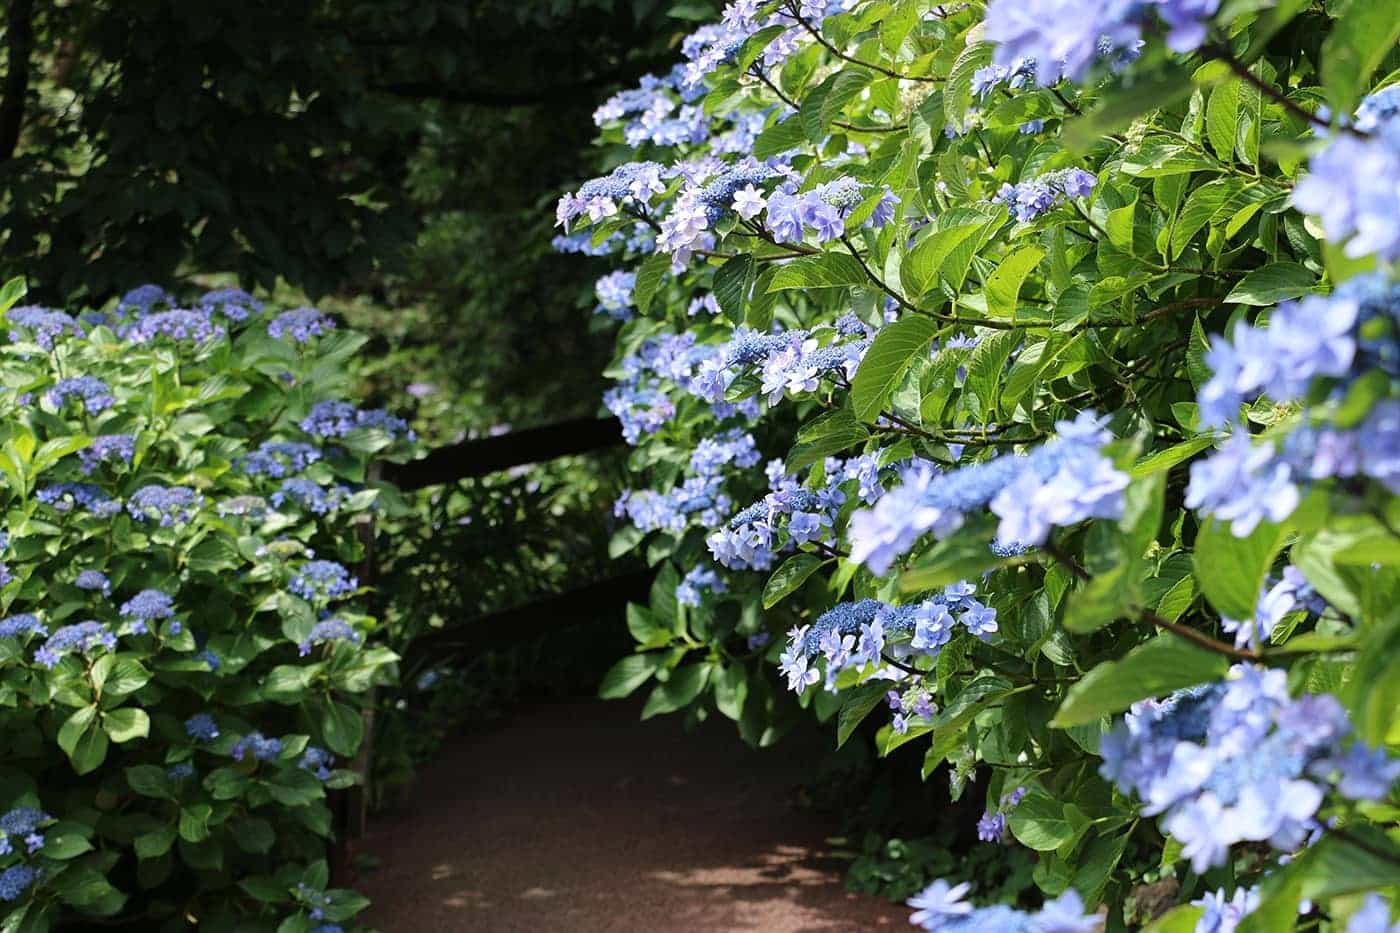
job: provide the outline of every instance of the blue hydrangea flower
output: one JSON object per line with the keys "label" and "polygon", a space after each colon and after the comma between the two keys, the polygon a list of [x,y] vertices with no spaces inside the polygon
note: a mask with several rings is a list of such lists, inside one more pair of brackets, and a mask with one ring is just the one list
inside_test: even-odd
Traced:
{"label": "blue hydrangea flower", "polygon": [[0,831],[9,836],[26,836],[36,831],[39,827],[53,819],[50,815],[36,808],[30,807],[16,807],[0,816]]}
{"label": "blue hydrangea flower", "polygon": [[84,570],[78,574],[74,582],[75,587],[86,591],[99,592],[105,597],[110,595],[112,587],[109,579],[104,573],[94,570]]}
{"label": "blue hydrangea flower", "polygon": [[1386,901],[1375,893],[1369,893],[1360,907],[1351,917],[1346,928],[1346,933],[1400,933],[1400,924],[1391,924],[1390,919],[1390,908]]}
{"label": "blue hydrangea flower", "polygon": [[131,496],[127,503],[127,511],[137,522],[156,521],[162,528],[186,524],[193,520],[204,503],[204,497],[191,488],[180,486],[169,487],[151,484],[143,487]]}
{"label": "blue hydrangea flower", "polygon": [[148,344],[161,337],[178,342],[188,342],[198,344],[224,336],[226,332],[224,328],[213,321],[208,313],[200,310],[174,309],[144,316],[123,331],[126,341],[140,345]]}
{"label": "blue hydrangea flower", "polygon": [[1238,887],[1232,897],[1227,898],[1224,889],[1208,892],[1200,899],[1190,902],[1195,906],[1204,907],[1204,911],[1196,926],[1197,933],[1233,933],[1243,919],[1257,908],[1260,902],[1260,896],[1256,888]]}
{"label": "blue hydrangea flower", "polygon": [[60,512],[70,512],[76,508],[89,512],[99,517],[109,517],[121,511],[121,504],[111,499],[97,486],[84,483],[59,483],[40,488],[36,494],[38,500]]}
{"label": "blue hydrangea flower", "polygon": [[32,635],[47,636],[49,630],[35,615],[26,613],[10,616],[0,621],[0,637],[17,638]]}
{"label": "blue hydrangea flower", "polygon": [[196,303],[199,308],[209,314],[217,313],[236,323],[241,323],[250,317],[262,313],[263,304],[248,293],[238,288],[229,287],[212,290],[204,294]]}
{"label": "blue hydrangea flower", "polygon": [[270,501],[275,508],[281,508],[286,505],[302,508],[319,515],[325,515],[337,508],[349,493],[342,485],[325,488],[310,480],[299,478],[291,478],[283,481],[279,489],[270,496]]}
{"label": "blue hydrangea flower", "polygon": [[254,731],[239,739],[231,750],[231,755],[235,760],[242,761],[250,754],[257,760],[266,762],[277,759],[283,751],[283,742],[279,739],[266,737],[260,732]]}
{"label": "blue hydrangea flower", "polygon": [[676,600],[682,605],[697,607],[701,605],[701,594],[706,591],[717,594],[727,592],[727,586],[714,569],[703,567],[695,567],[688,572],[676,589]]}
{"label": "blue hydrangea flower", "polygon": [[288,585],[289,592],[313,602],[325,602],[354,593],[358,588],[359,582],[342,564],[325,560],[311,560],[302,565],[292,577]]}
{"label": "blue hydrangea flower", "polygon": [[131,623],[131,633],[139,635],[149,632],[149,625],[160,620],[173,617],[174,613],[173,599],[159,590],[145,589],[119,607],[120,615]]}
{"label": "blue hydrangea flower", "polygon": [[302,307],[282,312],[268,323],[268,334],[275,339],[290,338],[293,343],[305,345],[316,338],[332,332],[336,327],[335,320],[313,307]]}
{"label": "blue hydrangea flower", "polygon": [[0,901],[11,902],[22,896],[25,891],[39,880],[41,876],[40,870],[28,864],[18,864],[5,869],[0,875]]}
{"label": "blue hydrangea flower", "polygon": [[401,437],[409,441],[416,441],[416,434],[403,419],[381,410],[361,410],[347,402],[335,401],[324,401],[316,404],[300,423],[302,430],[312,435],[325,439],[345,436],[356,429],[379,430],[397,438]]}
{"label": "blue hydrangea flower", "polygon": [[994,62],[1005,68],[1022,67],[1026,59],[1036,62],[1035,79],[1043,86],[1052,86],[1064,78],[1076,82],[1082,81],[1094,63],[1135,50],[1141,42],[1143,5],[1132,0],[993,0],[986,10],[985,37],[995,44]]}
{"label": "blue hydrangea flower", "polygon": [[46,668],[53,668],[63,656],[74,652],[85,654],[97,647],[114,650],[117,644],[117,637],[106,624],[93,620],[89,620],[80,623],[64,626],[56,630],[34,654],[34,662]]}
{"label": "blue hydrangea flower", "polygon": [[909,922],[928,930],[936,930],[943,924],[955,918],[964,917],[973,912],[974,906],[964,900],[971,887],[968,883],[950,885],[940,878],[905,902],[916,910]]}
{"label": "blue hydrangea flower", "polygon": [[298,767],[314,774],[318,780],[324,781],[330,778],[335,759],[333,755],[324,749],[314,746],[308,746],[298,763]]}
{"label": "blue hydrangea flower", "polygon": [[1336,134],[1310,161],[1308,172],[1299,180],[1292,194],[1292,204],[1301,211],[1319,216],[1328,241],[1345,244],[1343,250],[1352,259],[1374,254],[1390,262],[1400,256],[1400,120],[1395,119],[1395,110],[1385,100],[1372,105],[1364,101],[1358,111],[1358,122],[1364,117],[1367,135],[1362,137],[1349,133]]}
{"label": "blue hydrangea flower", "polygon": [[177,783],[191,778],[195,775],[196,770],[193,764],[189,762],[180,762],[167,769],[166,774],[168,780]]}
{"label": "blue hydrangea flower", "polygon": [[320,621],[315,624],[306,639],[298,645],[299,655],[304,657],[310,654],[313,646],[340,641],[345,641],[355,645],[361,644],[362,636],[350,624],[339,618],[332,617]]}
{"label": "blue hydrangea flower", "polygon": [[216,720],[211,715],[204,713],[199,713],[192,716],[185,721],[184,727],[187,734],[191,739],[202,742],[210,742],[218,738],[220,733]]}
{"label": "blue hydrangea flower", "polygon": [[73,317],[62,311],[35,306],[21,306],[10,309],[5,319],[13,329],[9,333],[10,342],[20,342],[27,337],[46,351],[52,351],[58,338],[67,335],[79,337],[84,335],[83,329]]}
{"label": "blue hydrangea flower", "polygon": [[130,464],[134,458],[136,437],[130,434],[97,435],[88,447],[78,451],[82,472],[88,475],[92,474],[103,463],[119,463]]}
{"label": "blue hydrangea flower", "polygon": [[1029,222],[1038,218],[1066,199],[1085,197],[1090,194],[1097,181],[1093,174],[1078,168],[1072,168],[1045,174],[1016,185],[1004,184],[993,200],[1006,205],[1019,222]]}
{"label": "blue hydrangea flower", "polygon": [[295,472],[300,472],[321,459],[321,451],[313,445],[297,442],[268,441],[261,444],[256,450],[238,460],[239,468],[246,474],[252,476],[264,475],[277,480]]}
{"label": "blue hydrangea flower", "polygon": [[78,376],[61,379],[46,394],[47,401],[57,409],[62,409],[69,399],[80,400],[82,409],[89,414],[98,414],[112,407],[116,401],[107,384],[100,379],[89,376]]}

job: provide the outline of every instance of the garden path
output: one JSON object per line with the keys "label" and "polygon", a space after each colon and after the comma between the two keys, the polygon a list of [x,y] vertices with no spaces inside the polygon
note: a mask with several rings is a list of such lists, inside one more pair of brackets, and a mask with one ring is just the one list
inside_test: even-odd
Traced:
{"label": "garden path", "polygon": [[760,752],[742,746],[730,721],[710,721],[688,735],[676,715],[640,722],[636,704],[575,699],[517,712],[502,729],[458,738],[423,773],[407,807],[379,818],[358,848],[380,862],[355,882],[375,903],[364,920],[385,933],[557,931],[564,933],[668,933],[672,931],[752,931],[796,933],[908,929],[907,909],[842,889],[842,862],[831,857],[823,836],[832,828],[790,802],[803,757],[784,747]]}

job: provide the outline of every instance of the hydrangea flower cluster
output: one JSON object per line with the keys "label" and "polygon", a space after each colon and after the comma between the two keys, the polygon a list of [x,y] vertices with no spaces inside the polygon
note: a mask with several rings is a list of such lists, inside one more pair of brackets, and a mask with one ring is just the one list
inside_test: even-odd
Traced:
{"label": "hydrangea flower cluster", "polygon": [[618,270],[599,278],[595,286],[595,292],[599,302],[597,312],[619,321],[627,321],[632,317],[633,293],[636,277],[635,273]]}
{"label": "hydrangea flower cluster", "polygon": [[241,323],[262,312],[264,304],[245,291],[235,287],[210,290],[198,299],[196,307],[210,314],[218,314],[235,323]]}
{"label": "hydrangea flower cluster", "polygon": [[60,379],[48,392],[46,398],[56,409],[62,409],[68,400],[73,399],[80,401],[82,410],[89,414],[98,414],[112,407],[117,402],[108,385],[100,379],[90,376],[77,376]]}
{"label": "hydrangea flower cluster", "polygon": [[130,434],[97,435],[88,447],[78,451],[82,472],[90,476],[102,465],[109,463],[120,463],[130,465],[135,455],[135,436]]}
{"label": "hydrangea flower cluster", "polygon": [[284,505],[297,507],[319,515],[325,515],[337,508],[349,494],[346,488],[338,485],[323,487],[313,481],[301,478],[290,478],[283,481],[279,489],[270,496],[270,501],[273,507],[281,509]]}
{"label": "hydrangea flower cluster", "polygon": [[795,479],[778,471],[770,474],[772,492],[731,517],[726,526],[712,533],[706,542],[711,554],[717,562],[729,569],[769,569],[780,551],[811,543],[823,545],[831,541],[835,518],[847,496],[840,486],[846,481],[844,464],[838,464],[827,475],[827,484],[816,492],[800,487]]}
{"label": "hydrangea flower cluster", "polygon": [[268,334],[275,339],[289,339],[293,344],[304,345],[318,338],[334,331],[336,327],[335,321],[329,316],[313,307],[302,307],[282,312],[268,322]]}
{"label": "hydrangea flower cluster", "polygon": [[1151,0],[1142,3],[1125,0],[1103,3],[1080,0],[991,0],[986,13],[986,38],[995,44],[995,62],[1009,68],[1026,59],[1036,62],[1035,77],[1039,84],[1050,87],[1063,79],[1081,83],[1095,64],[1103,60],[1113,67],[1135,57],[1143,42],[1144,30],[1151,25],[1150,14],[1155,11],[1167,26],[1166,45],[1179,54],[1194,51],[1206,40],[1209,20],[1219,8],[1219,0]]}
{"label": "hydrangea flower cluster", "polygon": [[156,522],[160,527],[168,528],[187,524],[195,519],[204,502],[204,497],[191,488],[182,486],[164,486],[152,484],[138,489],[127,501],[126,510],[133,518],[141,522]]}
{"label": "hydrangea flower cluster", "polygon": [[45,636],[49,633],[47,627],[36,615],[29,613],[23,613],[10,616],[0,621],[0,637],[17,638],[32,635]]}
{"label": "hydrangea flower cluster", "polygon": [[265,441],[255,450],[240,459],[237,466],[246,474],[252,476],[266,476],[277,479],[302,471],[322,458],[321,451],[312,445],[298,442]]}
{"label": "hydrangea flower cluster", "polygon": [[926,532],[943,538],[961,527],[968,513],[986,507],[1000,518],[996,541],[1005,549],[1022,548],[1044,543],[1052,527],[1070,525],[1092,517],[1119,518],[1128,479],[1099,451],[1112,438],[1092,412],[1083,412],[1074,420],[1057,423],[1058,437],[1023,456],[1006,454],[945,473],[936,473],[930,464],[918,463],[906,470],[902,484],[882,497],[872,508],[855,512],[850,519],[851,556],[881,575]]}
{"label": "hydrangea flower cluster", "polygon": [[301,429],[307,433],[322,439],[343,437],[356,430],[379,430],[394,437],[412,441],[416,440],[416,434],[405,420],[382,410],[362,410],[347,402],[339,401],[323,401],[314,405],[308,414],[300,423]]}
{"label": "hydrangea flower cluster", "polygon": [[1019,222],[1030,222],[1043,215],[1065,200],[1089,196],[1098,181],[1093,174],[1078,168],[1070,168],[1045,174],[1018,184],[1003,184],[993,200],[1006,206]]}
{"label": "hydrangea flower cluster", "polygon": [[22,894],[41,879],[41,873],[39,869],[29,864],[17,864],[0,871],[0,901],[11,902],[17,900]]}
{"label": "hydrangea flower cluster", "polygon": [[214,717],[206,713],[199,713],[190,717],[185,721],[184,728],[187,735],[192,739],[199,742],[211,742],[218,738],[221,733]]}
{"label": "hydrangea flower cluster", "polygon": [[175,341],[187,341],[198,344],[225,336],[225,328],[213,321],[209,313],[201,310],[173,309],[141,317],[128,327],[122,328],[120,332],[128,342],[140,345],[152,343],[160,336]]}
{"label": "hydrangea flower cluster", "polygon": [[[808,626],[799,626],[788,632],[788,641],[778,670],[788,678],[788,688],[800,694],[821,678],[811,661],[819,655],[825,660],[826,688],[834,692],[838,676],[848,668],[896,681],[908,680],[908,671],[884,663],[917,657],[934,659],[952,638],[957,625],[983,641],[989,640],[998,630],[996,610],[975,599],[976,586],[962,580],[917,603],[897,607],[873,599],[837,604]],[[890,703],[896,711],[894,727],[898,733],[907,729],[907,714],[912,708],[919,717],[932,716],[931,697],[921,692],[910,705],[902,694],[895,691]]]}
{"label": "hydrangea flower cluster", "polygon": [[1319,615],[1327,610],[1327,604],[1306,579],[1299,569],[1290,565],[1283,570],[1281,579],[1271,585],[1267,584],[1261,591],[1254,617],[1244,621],[1222,618],[1221,627],[1228,634],[1234,634],[1236,648],[1257,649],[1268,641],[1275,627],[1290,613],[1301,609]]}
{"label": "hydrangea flower cluster", "polygon": [[325,603],[354,593],[358,588],[359,582],[342,564],[325,560],[310,560],[302,565],[293,575],[288,585],[288,592],[314,603]]}
{"label": "hydrangea flower cluster", "polygon": [[121,504],[110,498],[97,486],[85,483],[69,483],[65,482],[49,485],[38,490],[36,496],[37,500],[64,514],[78,508],[99,517],[109,517],[118,513],[122,510]]}
{"label": "hydrangea flower cluster", "polygon": [[18,306],[10,309],[5,317],[11,328],[9,338],[12,343],[23,342],[26,337],[46,351],[52,351],[58,339],[66,335],[80,337],[84,335],[84,330],[72,316],[62,311],[36,306]]}
{"label": "hydrangea flower cluster", "polygon": [[727,591],[727,584],[714,569],[705,567],[695,567],[689,570],[676,589],[676,599],[679,604],[694,607],[701,606],[703,592],[721,594]]}
{"label": "hydrangea flower cluster", "polygon": [[280,739],[267,737],[257,730],[242,737],[235,743],[230,752],[231,756],[238,761],[243,761],[247,756],[251,755],[253,759],[263,762],[275,761],[283,752],[283,743]]}
{"label": "hydrangea flower cluster", "polygon": [[51,670],[64,656],[75,653],[86,654],[98,647],[111,651],[116,649],[117,637],[106,624],[93,620],[60,627],[34,653],[34,662]]}
{"label": "hydrangea flower cluster", "polygon": [[1006,812],[1015,808],[1028,792],[1026,787],[1018,787],[1002,796],[998,811],[985,811],[977,824],[977,834],[980,841],[991,843],[1004,843],[1007,839],[1007,829]]}
{"label": "hydrangea flower cluster", "polygon": [[148,589],[140,592],[120,607],[120,615],[129,622],[130,633],[137,635],[142,635],[148,633],[150,624],[173,617],[175,613],[172,597],[156,589]]}
{"label": "hydrangea flower cluster", "polygon": [[1344,252],[1353,259],[1373,254],[1390,261],[1400,258],[1400,118],[1400,85],[1392,85],[1366,98],[1357,110],[1352,132],[1338,133],[1310,160],[1308,173],[1301,178],[1292,194],[1293,206],[1320,219],[1328,240],[1344,245]]}
{"label": "hydrangea flower cluster", "polygon": [[312,628],[307,637],[298,646],[299,655],[305,657],[311,653],[313,646],[341,641],[356,645],[361,644],[362,636],[347,622],[335,616],[317,622]]}
{"label": "hydrangea flower cluster", "polygon": [[95,570],[83,570],[75,578],[74,585],[80,589],[92,592],[99,592],[104,597],[110,596],[112,585],[106,574]]}
{"label": "hydrangea flower cluster", "polygon": [[953,885],[939,879],[906,902],[916,910],[911,916],[911,923],[926,930],[948,933],[1100,933],[1104,923],[1098,915],[1087,912],[1079,894],[1071,888],[1054,900],[1047,901],[1040,911],[1032,914],[1002,905],[978,908],[964,900],[971,887],[967,882]]}
{"label": "hydrangea flower cluster", "polygon": [[21,806],[12,809],[0,816],[0,855],[9,855],[17,850],[16,842],[22,843],[28,854],[33,854],[45,845],[46,839],[40,828],[55,821],[52,816],[36,808]]}
{"label": "hydrangea flower cluster", "polygon": [[1265,842],[1283,851],[1296,850],[1319,828],[1315,816],[1329,788],[1350,800],[1384,800],[1400,773],[1400,763],[1358,741],[1342,746],[1351,728],[1343,707],[1329,694],[1289,698],[1284,671],[1237,665],[1229,681],[1181,691],[1162,701],[1141,701],[1101,743],[1102,775],[1143,800],[1145,814],[1164,814],[1164,828],[1179,841],[1197,873],[1223,863],[1231,846],[1242,841]]}
{"label": "hydrangea flower cluster", "polygon": [[311,772],[318,780],[325,781],[331,777],[335,760],[334,756],[324,749],[314,746],[308,746],[298,762],[298,767],[303,770]]}

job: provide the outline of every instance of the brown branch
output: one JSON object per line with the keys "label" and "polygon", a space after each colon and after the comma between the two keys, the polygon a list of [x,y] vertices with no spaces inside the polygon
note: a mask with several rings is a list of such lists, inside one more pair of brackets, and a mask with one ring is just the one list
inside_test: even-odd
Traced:
{"label": "brown branch", "polygon": [[[1215,639],[1187,626],[1166,619],[1147,609],[1137,608],[1138,615],[1144,621],[1178,636],[1208,650],[1241,660],[1258,660],[1260,656],[1255,651],[1240,649]],[[1042,551],[1064,566],[1081,582],[1087,582],[1092,579],[1087,570],[1072,557],[1048,540],[1041,547]]]}
{"label": "brown branch", "polygon": [[0,163],[9,160],[17,149],[24,117],[30,74],[30,58],[34,43],[33,16],[33,0],[10,0],[10,9],[6,20],[7,50],[7,68],[0,105]]}
{"label": "brown branch", "polygon": [[848,55],[835,47],[813,25],[800,15],[799,9],[795,3],[789,3],[787,12],[795,20],[823,47],[838,58],[859,66],[899,79],[930,83],[941,83],[942,79],[931,77],[910,75],[897,72],[883,66]]}

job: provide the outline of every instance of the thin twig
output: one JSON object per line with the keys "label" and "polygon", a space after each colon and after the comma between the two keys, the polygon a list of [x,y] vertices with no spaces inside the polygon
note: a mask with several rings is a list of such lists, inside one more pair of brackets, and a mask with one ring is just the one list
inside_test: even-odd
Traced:
{"label": "thin twig", "polygon": [[795,3],[788,3],[788,12],[818,43],[834,55],[846,61],[898,79],[930,83],[940,83],[944,79],[924,76],[917,76],[900,73],[880,65],[850,56],[835,47],[813,25],[800,15],[800,11]]}
{"label": "thin twig", "polygon": [[[1157,627],[1168,631],[1211,651],[1241,660],[1256,660],[1260,657],[1256,652],[1238,648],[1210,637],[1192,628],[1166,619],[1147,609],[1138,608],[1137,612],[1141,619]],[[1092,579],[1087,570],[1072,557],[1048,540],[1041,548],[1045,553],[1064,566],[1081,582],[1087,582]]]}

